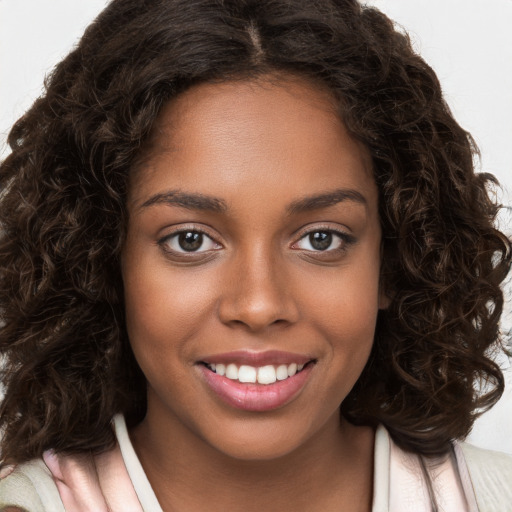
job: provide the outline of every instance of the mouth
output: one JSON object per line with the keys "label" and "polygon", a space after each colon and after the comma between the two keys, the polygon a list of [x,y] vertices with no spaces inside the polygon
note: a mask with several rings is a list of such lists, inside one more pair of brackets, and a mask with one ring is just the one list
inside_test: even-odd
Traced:
{"label": "mouth", "polygon": [[283,381],[288,379],[301,372],[307,364],[313,364],[313,360],[306,363],[295,363],[275,365],[266,365],[257,367],[248,365],[238,365],[234,363],[209,363],[203,363],[209,370],[220,376],[224,376],[228,379],[244,383],[248,383],[264,385],[271,385],[278,381]]}
{"label": "mouth", "polygon": [[255,354],[244,352],[214,356],[198,362],[198,366],[205,382],[210,390],[225,403],[237,409],[258,412],[268,411],[282,407],[295,399],[305,387],[316,363],[316,359],[302,356],[277,352],[269,352],[261,354]]}

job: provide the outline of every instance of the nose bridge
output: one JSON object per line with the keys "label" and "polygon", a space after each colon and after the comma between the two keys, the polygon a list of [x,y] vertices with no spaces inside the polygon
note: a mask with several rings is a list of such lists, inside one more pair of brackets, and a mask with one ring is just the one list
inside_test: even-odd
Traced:
{"label": "nose bridge", "polygon": [[220,318],[225,323],[244,324],[251,330],[256,331],[277,323],[291,323],[295,321],[297,316],[297,308],[285,285],[286,277],[284,262],[278,251],[274,250],[270,243],[256,243],[253,239],[253,243],[238,249],[230,267],[229,277],[223,284],[223,290],[220,307]]}

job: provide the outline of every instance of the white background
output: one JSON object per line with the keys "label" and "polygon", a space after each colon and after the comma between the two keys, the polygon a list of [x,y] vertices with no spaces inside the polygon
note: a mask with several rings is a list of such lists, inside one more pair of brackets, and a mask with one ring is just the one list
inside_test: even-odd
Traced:
{"label": "white background", "polygon": [[[372,0],[366,3],[375,5],[408,30],[415,47],[435,69],[442,83],[446,98],[456,117],[464,128],[472,133],[482,152],[481,169],[496,175],[505,189],[499,197],[504,204],[512,205],[512,29],[512,0]],[[6,156],[5,138],[11,125],[41,92],[44,75],[66,54],[77,41],[84,29],[106,4],[106,0],[0,0],[0,159]],[[506,358],[501,360],[507,379],[507,389],[505,395],[497,406],[477,421],[470,439],[475,444],[512,453],[512,371]],[[505,230],[512,234],[511,215],[501,224]],[[509,313],[504,321],[504,328],[510,328],[512,322]]]}

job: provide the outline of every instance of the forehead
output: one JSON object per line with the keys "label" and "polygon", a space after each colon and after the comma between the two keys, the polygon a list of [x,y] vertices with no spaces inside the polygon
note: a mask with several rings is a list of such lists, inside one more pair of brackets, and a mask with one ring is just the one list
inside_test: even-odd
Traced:
{"label": "forehead", "polygon": [[371,196],[376,195],[371,159],[365,147],[349,135],[339,117],[337,102],[329,91],[303,79],[271,77],[248,81],[236,81],[195,86],[169,102],[163,109],[156,122],[142,161],[132,177],[130,200],[137,203],[157,188],[192,188],[197,192],[215,192],[218,197],[231,188],[265,194],[267,200],[283,198],[283,184],[290,199],[306,192],[327,190],[339,187],[359,188]]}

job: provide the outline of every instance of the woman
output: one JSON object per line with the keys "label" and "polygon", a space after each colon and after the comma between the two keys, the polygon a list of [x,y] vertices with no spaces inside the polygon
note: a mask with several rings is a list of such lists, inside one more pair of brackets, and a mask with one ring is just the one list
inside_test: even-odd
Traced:
{"label": "woman", "polygon": [[261,510],[412,510],[502,510],[510,503],[511,458],[461,444],[477,415],[495,403],[504,389],[502,372],[487,356],[491,347],[499,348],[498,322],[502,307],[500,285],[510,267],[510,242],[491,224],[497,210],[484,188],[493,177],[473,173],[473,140],[455,122],[444,103],[436,76],[385,16],[354,1],[167,1],[114,0],[88,29],[77,48],[55,70],[42,97],[14,127],[8,139],[13,153],[2,163],[0,308],[4,322],[1,333],[6,393],[1,410],[3,473],[1,506],[38,510]]}

